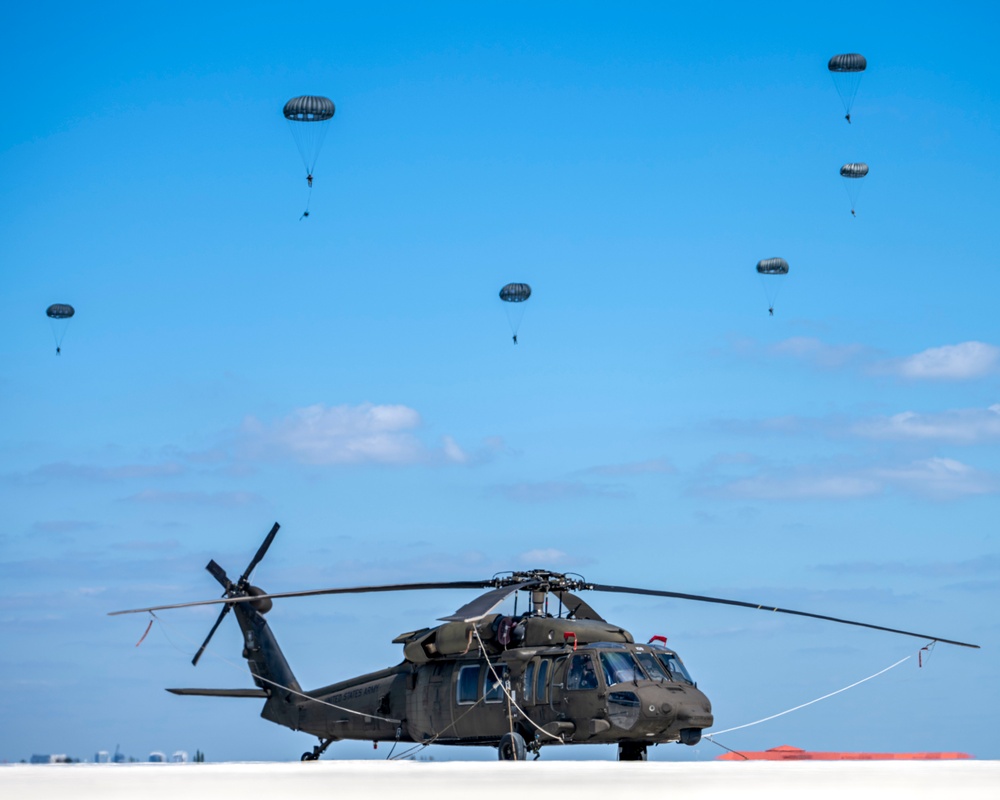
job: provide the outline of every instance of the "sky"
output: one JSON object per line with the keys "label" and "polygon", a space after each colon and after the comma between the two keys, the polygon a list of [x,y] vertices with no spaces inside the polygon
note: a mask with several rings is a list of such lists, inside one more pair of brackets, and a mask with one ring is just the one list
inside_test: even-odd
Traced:
{"label": "sky", "polygon": [[[718,744],[755,751],[784,743],[815,750],[956,751],[1000,759],[996,649],[1000,644],[1000,350],[996,220],[1000,211],[1000,66],[995,57],[996,6],[870,3],[612,7],[597,3],[244,3],[59,4],[5,6],[2,13],[0,180],[0,586],[0,762],[41,753],[203,751],[209,760],[295,760],[314,740],[260,720],[256,701],[173,697],[164,686],[250,687],[236,623],[226,622],[197,668],[189,661],[215,619],[212,609],[163,612],[137,648],[148,619],[108,611],[217,597],[208,559],[238,576],[275,520],[283,527],[253,579],[270,591],[404,582],[474,580],[525,567],[577,572],[594,582],[705,594],[814,612],[980,644],[982,651],[941,645],[917,658],[926,641],[748,610],[621,595],[587,595],[590,605],[643,640],[666,634],[714,705],[717,731],[757,721],[903,664],[844,693],[768,722],[719,736]],[[426,626],[472,599],[468,592],[432,592],[280,602],[268,618],[301,685],[315,687],[399,662],[396,634]],[[282,104],[298,94],[328,95],[336,104],[310,193]],[[826,60],[856,51],[868,59],[848,124]],[[531,284],[516,345],[498,291],[508,281]],[[650,759],[713,759],[725,750],[706,740],[695,747],[655,747]],[[868,163],[853,215],[841,164]],[[546,748],[543,758],[614,758],[612,748]],[[383,758],[366,743],[337,743],[327,758]],[[72,303],[77,313],[61,332],[44,314],[50,303]],[[754,265],[783,256],[791,271],[764,284]],[[436,749],[435,758],[495,758],[493,751]],[[780,280],[772,317],[766,293]]]}

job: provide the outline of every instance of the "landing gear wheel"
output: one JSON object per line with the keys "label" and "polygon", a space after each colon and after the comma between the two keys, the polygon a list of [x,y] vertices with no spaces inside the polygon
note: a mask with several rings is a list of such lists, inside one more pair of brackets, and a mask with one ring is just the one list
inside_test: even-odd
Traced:
{"label": "landing gear wheel", "polygon": [[626,743],[620,743],[618,749],[618,761],[647,761],[647,750],[646,745],[642,744]]}
{"label": "landing gear wheel", "polygon": [[303,762],[318,760],[321,755],[334,740],[333,738],[325,740],[321,740],[320,744],[314,747],[312,751],[308,751],[303,753],[300,760]]}
{"label": "landing gear wheel", "polygon": [[498,760],[515,761],[522,761],[526,760],[526,744],[522,735],[517,732],[510,732],[503,735],[498,746]]}

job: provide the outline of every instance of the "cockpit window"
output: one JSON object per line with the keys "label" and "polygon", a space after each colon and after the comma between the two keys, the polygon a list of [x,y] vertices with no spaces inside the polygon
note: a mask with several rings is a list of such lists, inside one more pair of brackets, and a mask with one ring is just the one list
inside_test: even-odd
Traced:
{"label": "cockpit window", "polygon": [[606,683],[609,687],[619,683],[629,682],[646,678],[629,652],[600,652],[600,661]]}
{"label": "cockpit window", "polygon": [[635,656],[651,679],[656,680],[671,680],[669,675],[657,660],[652,653],[646,652],[636,652]]}
{"label": "cockpit window", "polygon": [[598,681],[592,658],[589,653],[573,655],[570,660],[567,672],[566,686],[567,690],[586,690],[598,688]]}
{"label": "cockpit window", "polygon": [[688,683],[693,685],[694,683],[680,659],[676,654],[665,652],[657,653],[657,657],[661,663],[675,680]]}

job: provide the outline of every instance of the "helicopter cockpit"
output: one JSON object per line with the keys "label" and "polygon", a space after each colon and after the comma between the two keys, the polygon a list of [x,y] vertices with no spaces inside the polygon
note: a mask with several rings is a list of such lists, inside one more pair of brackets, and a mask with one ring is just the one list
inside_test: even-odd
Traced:
{"label": "helicopter cockpit", "polygon": [[652,681],[681,683],[694,686],[694,682],[676,653],[659,647],[637,646],[633,649],[617,643],[604,643],[586,648],[591,652],[579,652],[570,657],[566,672],[566,690],[574,691],[598,689],[598,670],[594,668],[596,660],[605,686],[610,688],[620,684],[648,680]]}

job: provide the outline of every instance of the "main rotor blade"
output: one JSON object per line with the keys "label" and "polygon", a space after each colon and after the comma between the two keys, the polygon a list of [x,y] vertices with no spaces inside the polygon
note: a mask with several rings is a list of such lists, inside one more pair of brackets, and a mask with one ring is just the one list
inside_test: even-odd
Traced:
{"label": "main rotor blade", "polygon": [[979,649],[979,645],[952,640],[930,635],[901,630],[862,622],[847,620],[829,616],[741,601],[659,590],[593,584],[590,588],[598,591],[666,597],[742,607],[781,613],[823,620],[888,632],[965,647]]}
{"label": "main rotor blade", "polygon": [[197,601],[109,612],[109,616],[209,605],[224,604],[228,606],[238,603],[262,600],[268,598],[273,599],[324,595],[442,589],[479,589],[493,585],[492,579],[485,581],[469,581],[418,583],[346,588],[336,588],[267,594]]}
{"label": "main rotor blade", "polygon": [[246,581],[249,576],[258,563],[262,560],[274,539],[280,527],[279,523],[275,522],[273,526],[255,555],[248,565],[246,569],[241,577],[240,582]]}
{"label": "main rotor blade", "polygon": [[192,664],[196,666],[207,646],[227,614],[231,609],[231,605],[225,605],[222,609],[220,614],[208,635],[197,652],[192,661]]}
{"label": "main rotor blade", "polygon": [[480,619],[491,611],[508,597],[518,591],[537,584],[538,580],[531,580],[496,588],[483,594],[461,607],[451,615],[438,619],[445,621],[472,622]]}
{"label": "main rotor blade", "polygon": [[569,592],[553,592],[560,598],[565,609],[576,619],[582,619],[606,622],[606,620],[581,598]]}

